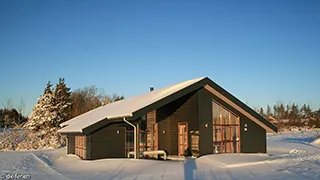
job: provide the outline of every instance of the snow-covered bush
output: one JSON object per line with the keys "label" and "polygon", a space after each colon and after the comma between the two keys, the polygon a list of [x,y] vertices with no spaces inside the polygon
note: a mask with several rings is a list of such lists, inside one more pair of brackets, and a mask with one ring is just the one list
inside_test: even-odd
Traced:
{"label": "snow-covered bush", "polygon": [[16,150],[16,149],[18,145],[23,139],[25,137],[26,133],[23,129],[16,128],[14,129],[9,129],[5,131],[0,133],[0,151],[3,151]]}
{"label": "snow-covered bush", "polygon": [[61,136],[58,132],[57,134],[57,129],[54,128],[50,131],[48,131],[44,132],[44,131],[36,133],[29,131],[28,132],[24,138],[23,141],[20,142],[17,147],[17,150],[25,150],[38,149],[42,149],[57,148],[65,146],[66,142],[66,140],[64,136]]}
{"label": "snow-covered bush", "polygon": [[66,140],[64,136],[62,136],[58,133],[56,128],[53,128],[49,131],[44,131],[36,133],[33,132],[29,130],[23,129],[10,129],[12,130],[6,132],[0,133],[0,151],[24,150],[33,150],[42,149],[57,148],[65,146],[66,142]]}

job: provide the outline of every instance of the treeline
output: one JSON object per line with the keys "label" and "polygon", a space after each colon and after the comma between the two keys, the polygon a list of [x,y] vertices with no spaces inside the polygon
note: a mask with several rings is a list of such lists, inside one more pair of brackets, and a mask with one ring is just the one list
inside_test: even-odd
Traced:
{"label": "treeline", "polygon": [[293,126],[300,126],[298,127],[305,126],[316,127],[320,127],[320,109],[316,110],[312,110],[308,104],[303,104],[300,108],[299,105],[295,103],[290,104],[276,103],[272,108],[268,105],[266,109],[261,108],[258,110],[259,114],[278,125],[278,127]]}
{"label": "treeline", "polygon": [[0,128],[6,130],[8,128],[10,128],[22,124],[27,121],[28,118],[23,115],[21,114],[23,113],[18,112],[18,110],[14,108],[3,108],[5,109],[0,109]]}
{"label": "treeline", "polygon": [[67,120],[75,117],[91,110],[101,106],[104,105],[120,100],[124,99],[124,96],[115,94],[110,95],[106,94],[101,90],[94,86],[89,86],[79,89],[77,89],[71,93],[71,96],[70,96],[72,104],[71,107]]}
{"label": "treeline", "polygon": [[4,108],[0,109],[0,129],[4,129],[4,130],[8,128],[15,127],[22,124],[28,120],[28,118],[22,114],[25,107],[24,103],[22,99],[21,100],[19,105],[15,107],[10,99],[8,99],[6,100],[1,102]]}

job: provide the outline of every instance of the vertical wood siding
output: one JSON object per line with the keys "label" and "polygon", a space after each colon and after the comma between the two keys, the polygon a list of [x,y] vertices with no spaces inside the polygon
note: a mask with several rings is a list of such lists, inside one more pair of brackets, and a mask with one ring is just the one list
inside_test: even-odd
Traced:
{"label": "vertical wood siding", "polygon": [[160,108],[157,109],[157,113],[158,131],[159,129],[158,136],[158,143],[159,149],[165,150],[171,155],[178,155],[178,122],[188,122],[188,145],[190,148],[192,143],[194,147],[196,142],[192,142],[193,137],[192,139],[190,131],[196,132],[198,129],[198,110],[197,93],[193,92],[189,94]]}
{"label": "vertical wood siding", "polygon": [[83,136],[75,136],[75,154],[79,156],[80,158],[85,159],[86,159],[86,136],[82,135]]}
{"label": "vertical wood siding", "polygon": [[91,144],[90,149],[89,159],[114,158],[121,158],[126,157],[125,152],[125,128],[124,124],[111,124],[89,135],[90,143]]}
{"label": "vertical wood siding", "polygon": [[[242,153],[266,153],[266,130],[248,118],[244,116],[240,116],[240,144],[241,148],[240,149]],[[247,131],[244,131],[244,128],[247,128]]]}
{"label": "vertical wood siding", "polygon": [[71,135],[68,135],[67,138],[67,154],[75,154],[75,136]]}
{"label": "vertical wood siding", "polygon": [[147,151],[153,150],[157,150],[157,137],[156,118],[156,110],[150,111],[152,112],[147,113],[146,125],[147,135]]}
{"label": "vertical wood siding", "polygon": [[200,155],[212,154],[213,152],[213,139],[212,118],[212,100],[211,93],[206,90],[206,89],[203,88],[198,91],[198,106],[199,110],[198,119],[199,132],[200,136],[199,143],[199,155],[202,156]]}

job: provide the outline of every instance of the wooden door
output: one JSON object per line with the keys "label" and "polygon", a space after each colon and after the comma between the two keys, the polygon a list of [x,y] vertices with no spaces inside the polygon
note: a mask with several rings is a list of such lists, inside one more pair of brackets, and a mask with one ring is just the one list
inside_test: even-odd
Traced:
{"label": "wooden door", "polygon": [[183,156],[184,155],[184,151],[187,149],[188,145],[188,123],[186,122],[181,122],[183,123],[178,123],[178,154],[179,156]]}
{"label": "wooden door", "polygon": [[75,154],[79,156],[80,158],[85,159],[86,159],[86,136],[75,136]]}

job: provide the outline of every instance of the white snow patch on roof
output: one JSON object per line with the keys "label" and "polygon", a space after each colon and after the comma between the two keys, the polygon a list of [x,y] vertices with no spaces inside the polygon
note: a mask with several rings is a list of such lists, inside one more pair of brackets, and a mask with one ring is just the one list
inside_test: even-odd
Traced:
{"label": "white snow patch on roof", "polygon": [[125,99],[112,103],[105,105],[90,111],[61,124],[61,126],[67,126],[59,130],[60,133],[77,132],[81,133],[83,129],[87,127],[105,119],[112,119],[124,117],[129,117],[133,116],[133,113],[145,107],[162,99],[191,85],[200,81],[206,77],[196,79],[190,80],[174,85],[160,89],[156,90],[140,95]]}

